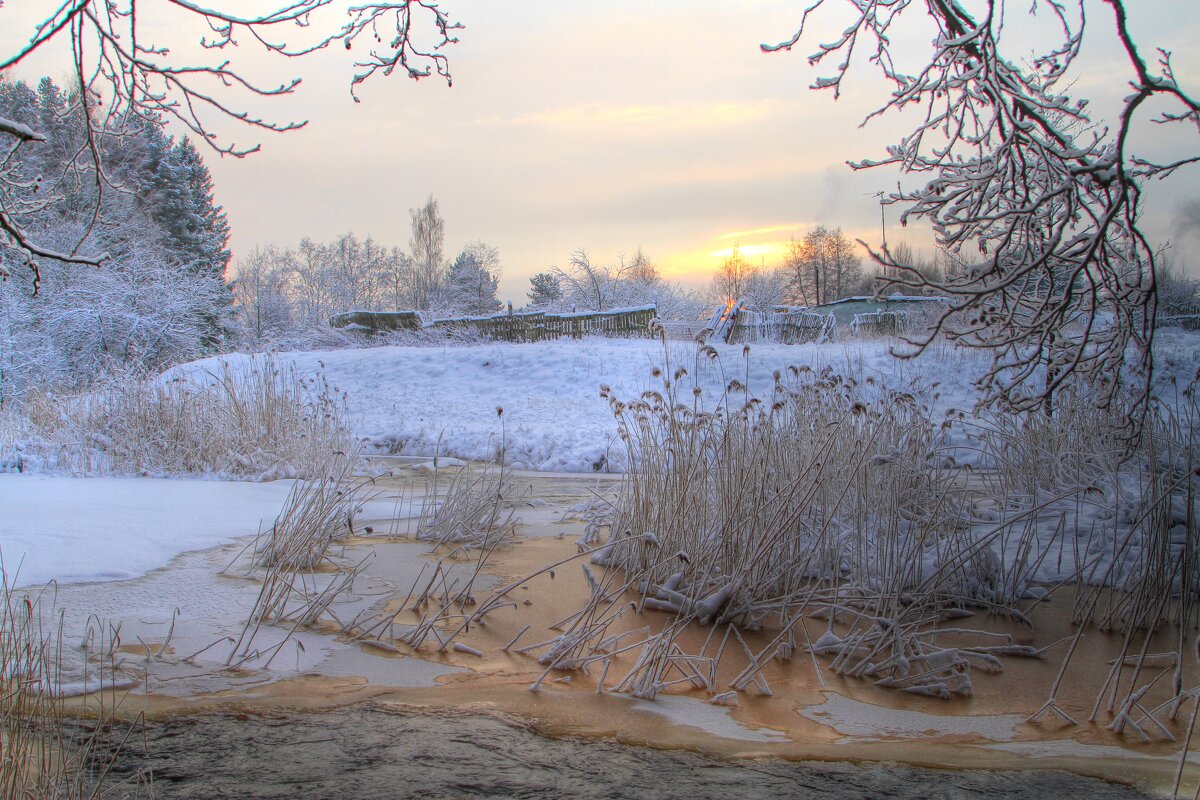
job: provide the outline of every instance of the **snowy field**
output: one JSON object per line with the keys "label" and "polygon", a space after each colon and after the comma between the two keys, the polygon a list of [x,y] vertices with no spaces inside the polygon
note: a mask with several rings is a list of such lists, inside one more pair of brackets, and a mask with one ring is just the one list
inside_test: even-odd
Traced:
{"label": "snowy field", "polygon": [[[354,432],[386,452],[416,455],[444,454],[469,459],[494,459],[503,440],[509,463],[518,468],[563,472],[619,470],[625,459],[609,403],[600,396],[600,386],[608,385],[619,400],[630,401],[649,389],[662,390],[661,380],[650,373],[665,362],[663,344],[648,340],[609,340],[596,338],[525,344],[496,343],[459,347],[384,347],[371,349],[279,353],[277,359],[305,376],[323,375],[346,400]],[[969,378],[983,362],[978,355],[941,348],[916,361],[897,361],[884,341],[823,345],[752,344],[746,357],[742,346],[717,345],[720,360],[698,359],[694,344],[670,343],[670,372],[682,367],[698,378],[708,407],[719,401],[728,382],[735,379],[748,383],[753,394],[766,398],[771,392],[774,372],[803,364],[818,370],[826,366],[861,380],[870,376],[886,385],[909,388],[912,381],[938,382],[936,406],[969,409],[975,401]],[[177,368],[167,375],[219,375],[221,361],[245,365],[251,357],[241,355],[211,358]],[[691,402],[690,384],[684,382],[680,396]]]}
{"label": "snowy field", "polygon": [[[617,399],[629,402],[648,389],[662,390],[662,383],[650,372],[664,363],[664,347],[659,341],[591,339],[522,344],[495,343],[458,347],[395,347],[277,354],[278,361],[305,376],[322,376],[345,397],[354,431],[385,452],[415,455],[441,454],[471,459],[494,460],[503,440],[509,463],[518,468],[565,472],[621,469],[625,459],[609,404],[600,395],[600,386],[608,385]],[[887,341],[873,340],[817,345],[754,344],[746,352],[742,345],[716,345],[720,360],[698,359],[695,344],[669,343],[670,373],[683,366],[690,376],[680,383],[680,398],[691,403],[690,379],[698,377],[708,407],[720,401],[725,387],[733,378],[748,384],[754,396],[769,397],[776,370],[786,375],[788,366],[830,367],[845,376],[904,391],[930,386],[924,397],[937,420],[950,408],[969,412],[978,398],[971,382],[987,365],[987,355],[939,344],[916,360],[896,360]],[[1168,398],[1194,378],[1200,362],[1200,334],[1170,329],[1159,332],[1156,385]],[[219,374],[221,361],[245,365],[252,356],[236,355],[206,359],[176,368],[166,376]],[[496,409],[504,409],[502,425]]]}

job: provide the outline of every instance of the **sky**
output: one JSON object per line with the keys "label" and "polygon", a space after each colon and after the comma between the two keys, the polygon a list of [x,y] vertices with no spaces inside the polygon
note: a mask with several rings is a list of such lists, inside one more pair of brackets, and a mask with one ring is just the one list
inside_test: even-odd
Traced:
{"label": "sky", "polygon": [[[642,249],[670,280],[703,287],[735,244],[755,263],[777,264],[787,239],[818,225],[841,228],[853,239],[907,241],[920,251],[933,245],[928,229],[899,227],[897,206],[882,210],[875,193],[918,181],[881,170],[853,172],[845,161],[878,156],[906,130],[907,120],[891,116],[860,127],[860,122],[886,98],[886,87],[859,58],[840,99],[807,88],[826,68],[810,68],[804,56],[845,27],[843,4],[830,3],[800,47],[790,53],[764,54],[758,45],[786,40],[797,28],[806,2],[678,0],[585,2],[574,0],[443,0],[440,7],[465,26],[448,49],[453,87],[434,77],[415,82],[399,74],[373,78],[352,98],[348,89],[356,50],[332,49],[300,59],[269,58],[246,41],[230,54],[236,66],[268,86],[302,78],[295,95],[270,101],[228,93],[230,101],[271,120],[308,120],[305,128],[281,135],[234,129],[231,136],[239,145],[262,141],[262,151],[244,159],[207,155],[218,198],[230,219],[235,262],[260,245],[294,246],[304,236],[326,241],[348,231],[407,249],[411,210],[435,196],[445,221],[447,258],[475,239],[499,248],[503,265],[501,295],[521,305],[532,274],[566,262],[578,247],[603,264]],[[1158,45],[1175,51],[1175,70],[1182,84],[1200,92],[1200,14],[1190,0],[1127,0],[1130,22],[1145,52]],[[1189,251],[1200,247],[1200,173],[1193,169],[1151,188],[1145,225],[1157,243],[1174,243],[1176,263],[1189,263]],[[1127,77],[1103,3],[1088,0],[1089,32],[1073,91],[1105,109],[1122,94]],[[180,15],[150,18],[155,43],[170,44],[181,58],[197,54],[192,44],[203,34]],[[915,28],[896,38],[896,49],[918,57],[928,48],[929,33]],[[1145,147],[1170,150],[1179,144],[1162,128],[1144,127]],[[22,67],[30,73],[65,74],[50,50]],[[0,9],[0,28],[13,21],[36,13],[36,3]],[[1017,19],[1035,45],[1040,24]],[[148,16],[154,4],[141,1],[138,12]],[[1200,257],[1188,269],[1200,275]],[[1195,133],[1185,146],[1196,152]]]}

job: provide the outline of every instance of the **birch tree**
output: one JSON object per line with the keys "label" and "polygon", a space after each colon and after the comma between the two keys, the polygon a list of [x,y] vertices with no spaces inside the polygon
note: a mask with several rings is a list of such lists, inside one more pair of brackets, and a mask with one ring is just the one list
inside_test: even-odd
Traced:
{"label": "birch tree", "polygon": [[413,308],[427,310],[433,298],[442,286],[445,270],[443,262],[444,234],[444,221],[440,215],[437,201],[431,195],[423,207],[410,210],[411,222],[410,250],[412,262],[411,287]]}

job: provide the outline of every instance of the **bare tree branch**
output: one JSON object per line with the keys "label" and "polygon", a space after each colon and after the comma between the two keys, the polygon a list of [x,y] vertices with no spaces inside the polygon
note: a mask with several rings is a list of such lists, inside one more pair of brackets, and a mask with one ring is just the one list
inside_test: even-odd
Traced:
{"label": "bare tree branch", "polygon": [[[337,44],[349,51],[358,40],[375,40],[366,55],[356,60],[349,87],[355,100],[357,87],[378,73],[389,75],[398,68],[414,80],[436,74],[450,84],[449,62],[442,49],[458,41],[453,34],[463,26],[449,17],[434,0],[397,0],[341,6],[332,0],[280,0],[275,8],[249,15],[232,10],[238,5],[228,0],[215,7],[184,0],[67,0],[34,27],[27,43],[8,54],[0,53],[0,71],[15,67],[49,42],[65,38],[69,44],[87,127],[86,162],[71,162],[78,175],[88,171],[100,194],[111,184],[104,172],[98,139],[136,134],[144,123],[173,117],[217,153],[241,158],[260,149],[260,143],[241,145],[227,138],[224,126],[228,121],[258,131],[285,132],[305,126],[305,120],[275,120],[252,113],[247,106],[257,99],[292,94],[302,81],[296,77],[273,86],[260,84],[232,66],[230,59],[190,61],[174,54],[172,46],[147,41],[144,20],[152,10],[182,12],[202,22],[208,32],[197,41],[204,51],[222,51],[238,47],[240,39],[283,57],[301,57]],[[28,185],[0,166],[0,247],[13,246],[24,252],[32,268],[32,257],[57,258],[60,254],[33,245],[26,221],[48,204],[19,204],[16,198]],[[21,143],[45,141],[41,134],[20,123],[0,119],[0,146],[15,139],[0,164],[10,163]],[[91,222],[73,250],[62,260],[98,264],[102,260],[78,255],[99,215],[98,201]],[[0,24],[7,24],[1,7]]]}
{"label": "bare tree branch", "polygon": [[[890,98],[865,121],[907,108],[923,108],[923,119],[881,158],[851,164],[857,170],[893,164],[904,172],[929,174],[922,189],[892,193],[887,202],[903,204],[902,224],[918,219],[931,223],[939,244],[956,257],[974,251],[965,268],[947,277],[896,260],[886,246],[870,254],[885,267],[891,284],[944,294],[952,299],[928,336],[914,341],[908,355],[918,353],[940,336],[994,353],[991,368],[979,379],[986,398],[1018,409],[1049,408],[1055,390],[1078,377],[1097,383],[1106,404],[1122,391],[1122,369],[1136,377],[1143,406],[1148,396],[1156,304],[1155,253],[1139,225],[1143,184],[1200,161],[1200,154],[1160,163],[1129,153],[1129,133],[1140,120],[1162,124],[1187,123],[1200,133],[1200,104],[1177,84],[1168,52],[1160,50],[1156,68],[1147,65],[1131,35],[1124,0],[1104,0],[1130,68],[1132,89],[1111,127],[1092,120],[1086,99],[1073,99],[1057,87],[1076,65],[1087,23],[1083,0],[1036,0],[1031,6],[996,0],[965,6],[953,0],[818,0],[805,11],[799,32],[777,45],[762,45],[765,52],[789,50],[801,42],[810,15],[823,7],[850,7],[851,23],[831,42],[818,45],[808,62],[819,66],[836,53],[838,61],[832,72],[814,81],[813,88],[839,91],[856,47],[870,42],[870,59],[894,87]],[[901,71],[892,57],[892,28],[910,6],[933,22],[937,32],[927,61],[915,75]],[[1005,20],[1021,14],[1050,16],[1059,40],[1025,65],[1004,55],[1016,34],[1005,35]],[[1139,113],[1151,96],[1175,102],[1179,108],[1147,121]],[[1027,41],[1010,48],[1025,54]]]}

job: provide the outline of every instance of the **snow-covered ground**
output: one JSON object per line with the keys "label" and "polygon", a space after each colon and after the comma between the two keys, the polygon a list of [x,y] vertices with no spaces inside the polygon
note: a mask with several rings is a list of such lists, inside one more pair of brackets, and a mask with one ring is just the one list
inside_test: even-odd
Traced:
{"label": "snow-covered ground", "polygon": [[[587,339],[529,344],[496,343],[462,347],[399,347],[277,354],[276,359],[305,375],[321,374],[344,395],[355,432],[391,452],[491,459],[504,440],[509,461],[515,466],[548,471],[590,472],[595,469],[620,469],[625,459],[608,402],[600,397],[600,386],[610,386],[615,396],[626,401],[662,384],[650,371],[663,365],[664,348],[658,341]],[[121,478],[86,479],[0,474],[0,551],[10,578],[19,566],[21,584],[131,577],[166,564],[177,553],[205,548],[258,532],[272,523],[290,487],[289,481],[263,484]],[[985,362],[985,355],[938,346],[916,361],[899,361],[891,356],[888,342],[868,341],[822,345],[718,346],[720,360],[698,359],[695,345],[670,343],[668,375],[681,366],[698,379],[708,405],[719,401],[728,382],[737,377],[759,396],[769,396],[775,373],[800,364],[817,370],[827,365],[859,381],[900,388],[937,384],[924,395],[937,420],[947,408],[970,409],[976,399],[971,381]],[[1159,334],[1156,382],[1162,393],[1181,392],[1200,367],[1200,334],[1167,329]],[[252,356],[231,355],[180,366],[167,375],[219,373],[219,360],[245,365]],[[680,396],[690,401],[690,389],[684,381]]]}
{"label": "snow-covered ground", "polygon": [[[392,452],[427,455],[436,452],[469,459],[493,459],[503,441],[512,466],[547,471],[586,472],[620,467],[625,457],[609,405],[600,395],[600,386],[609,385],[618,399],[629,401],[648,389],[662,390],[661,380],[650,373],[664,363],[664,347],[659,341],[593,339],[522,344],[497,343],[452,347],[393,347],[316,352],[284,352],[275,357],[307,376],[322,374],[346,399],[355,433]],[[938,383],[936,406],[969,409],[975,401],[970,379],[983,363],[981,355],[939,347],[916,361],[900,361],[891,356],[888,342],[868,341],[842,344],[806,345],[755,344],[745,356],[743,346],[717,346],[720,360],[699,359],[695,345],[673,342],[668,347],[671,374],[680,366],[697,376],[708,404],[717,403],[730,379],[748,382],[754,395],[769,396],[774,374],[792,365],[829,366],[860,380],[870,376],[887,385],[907,388],[913,377]],[[220,361],[244,365],[252,356],[219,356],[179,367],[167,375],[220,374]],[[691,403],[690,385],[679,396]]]}
{"label": "snow-covered ground", "polygon": [[[651,370],[664,364],[664,346],[658,341],[590,338],[525,344],[492,343],[470,346],[414,347],[397,346],[330,351],[278,353],[275,358],[306,376],[323,375],[345,398],[354,432],[389,452],[417,455],[441,454],[471,459],[494,459],[503,439],[508,461],[515,467],[547,471],[587,472],[599,469],[620,469],[625,457],[609,405],[600,395],[600,386],[609,385],[617,399],[629,401],[648,389],[662,390],[661,379],[651,376]],[[937,421],[949,407],[969,411],[978,399],[972,381],[987,365],[987,354],[939,344],[914,360],[896,360],[887,341],[871,340],[817,345],[716,345],[720,360],[697,359],[697,347],[691,343],[669,342],[670,373],[683,366],[699,383],[709,405],[719,401],[730,379],[747,383],[755,396],[769,397],[775,371],[786,373],[787,366],[832,367],[845,376],[911,392],[915,384],[934,385],[925,397]],[[1164,328],[1157,341],[1156,386],[1169,396],[1195,378],[1200,361],[1200,334]],[[245,365],[252,356],[234,355],[209,358],[176,368],[167,375],[220,374],[220,361]],[[691,403],[690,385],[684,382],[678,396]]]}
{"label": "snow-covered ground", "polygon": [[62,582],[133,578],[167,564],[177,553],[201,550],[255,534],[273,524],[291,488],[292,481],[258,483],[130,478],[76,478],[56,476],[0,474],[0,554],[11,585],[26,586],[54,580]]}

